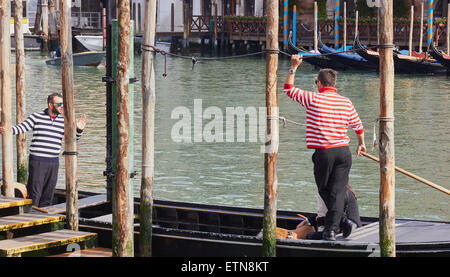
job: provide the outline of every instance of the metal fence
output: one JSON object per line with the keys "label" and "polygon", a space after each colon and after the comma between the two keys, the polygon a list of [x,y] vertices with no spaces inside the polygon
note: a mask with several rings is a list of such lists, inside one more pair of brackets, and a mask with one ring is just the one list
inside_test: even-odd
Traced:
{"label": "metal fence", "polygon": [[99,12],[73,12],[71,13],[72,19],[72,26],[77,28],[90,29],[101,29],[102,27],[102,14]]}

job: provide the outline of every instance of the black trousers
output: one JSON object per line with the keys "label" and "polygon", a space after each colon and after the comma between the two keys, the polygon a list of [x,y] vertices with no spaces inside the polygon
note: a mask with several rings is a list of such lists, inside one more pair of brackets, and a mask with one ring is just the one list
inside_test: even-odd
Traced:
{"label": "black trousers", "polygon": [[54,193],[57,181],[58,175],[59,162],[50,162],[44,161],[30,157],[29,160],[29,173],[27,187],[28,192],[32,200],[32,205],[39,207],[43,207],[52,205]]}
{"label": "black trousers", "polygon": [[316,149],[312,157],[314,165],[314,175],[319,194],[323,199],[328,210],[325,219],[325,230],[332,230],[336,232],[339,230],[339,224],[344,212],[346,187],[349,180],[349,174],[352,163],[352,157],[348,146],[340,147],[325,149]]}

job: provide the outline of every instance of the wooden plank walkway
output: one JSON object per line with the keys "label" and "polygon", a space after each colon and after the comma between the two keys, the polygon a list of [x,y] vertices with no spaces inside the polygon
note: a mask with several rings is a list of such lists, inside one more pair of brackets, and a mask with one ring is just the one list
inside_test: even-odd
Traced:
{"label": "wooden plank walkway", "polygon": [[29,199],[13,198],[9,198],[1,196],[0,197],[0,209],[2,209],[14,207],[18,207],[26,205],[31,205],[33,200]]}
{"label": "wooden plank walkway", "polygon": [[52,215],[33,213],[24,213],[26,214],[14,215],[10,216],[0,217],[0,231],[5,231],[23,228],[40,225],[48,224],[58,222],[64,221],[64,215]]}
{"label": "wooden plank walkway", "polygon": [[[98,205],[107,202],[107,198],[106,194],[99,194],[101,195],[97,195],[89,197],[82,198],[78,200],[78,207],[79,209]],[[51,206],[45,207],[39,208],[43,210],[44,210],[50,214],[58,214],[65,213],[66,211],[66,202],[59,204]]]}
{"label": "wooden plank walkway", "polygon": [[22,254],[22,253],[40,250],[55,247],[67,245],[73,243],[80,243],[95,239],[98,235],[94,233],[83,232],[68,230],[59,230],[53,232],[43,233],[35,235],[0,241],[0,257],[13,256],[18,256]]}

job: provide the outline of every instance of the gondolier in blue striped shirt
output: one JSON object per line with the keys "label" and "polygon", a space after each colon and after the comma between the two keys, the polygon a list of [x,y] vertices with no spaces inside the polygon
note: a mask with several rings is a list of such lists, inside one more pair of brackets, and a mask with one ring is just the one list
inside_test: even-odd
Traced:
{"label": "gondolier in blue striped shirt", "polygon": [[[64,119],[62,115],[63,107],[63,99],[61,94],[57,93],[53,93],[47,97],[48,108],[41,112],[32,113],[24,122],[12,127],[13,136],[33,130],[33,135],[29,151],[29,171],[27,187],[28,193],[31,197],[33,206],[42,207],[52,205],[54,193],[58,177],[59,159],[64,133]],[[84,113],[76,123],[77,128],[76,137],[78,141],[80,139],[87,122],[87,118]],[[7,130],[1,125],[0,132],[2,134]]]}

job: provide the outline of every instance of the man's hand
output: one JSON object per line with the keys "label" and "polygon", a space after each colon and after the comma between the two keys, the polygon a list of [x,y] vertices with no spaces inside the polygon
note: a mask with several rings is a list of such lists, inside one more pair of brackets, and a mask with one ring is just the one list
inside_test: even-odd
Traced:
{"label": "man's hand", "polygon": [[291,56],[291,68],[295,70],[296,68],[297,70],[297,67],[301,65],[303,57],[300,55],[296,54]]}
{"label": "man's hand", "polygon": [[301,227],[305,225],[306,225],[306,220],[305,220],[301,222],[296,226],[296,229]]}
{"label": "man's hand", "polygon": [[85,130],[84,129],[87,123],[87,118],[85,114],[83,114],[80,119],[77,120],[76,123],[77,128],[81,130]]}
{"label": "man's hand", "polygon": [[4,134],[6,130],[4,126],[0,126],[0,134],[4,135],[2,134]]}
{"label": "man's hand", "polygon": [[356,152],[358,156],[362,156],[362,152],[366,152],[366,146],[363,144],[359,144],[357,148]]}

